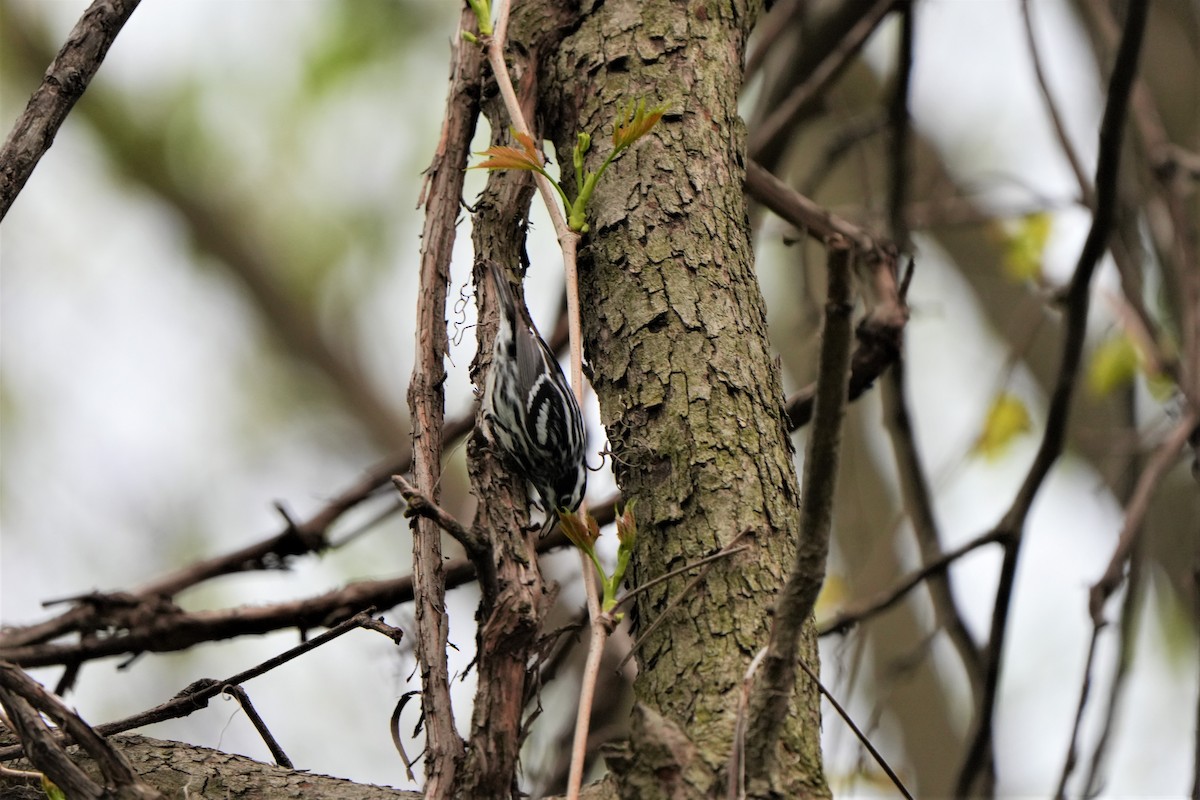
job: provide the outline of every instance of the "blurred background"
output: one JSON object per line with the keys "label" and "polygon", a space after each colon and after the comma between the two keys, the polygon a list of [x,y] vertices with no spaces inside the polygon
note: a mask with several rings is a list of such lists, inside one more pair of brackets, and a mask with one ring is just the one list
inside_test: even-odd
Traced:
{"label": "blurred background", "polygon": [[[457,5],[430,0],[176,0],[139,6],[0,229],[0,623],[31,624],[51,614],[42,602],[96,590],[132,589],[189,562],[252,543],[282,528],[276,500],[304,518],[374,466],[405,450],[420,224],[417,197],[440,130]],[[947,548],[986,532],[1008,507],[1035,451],[1059,348],[1047,297],[1070,276],[1090,219],[1036,91],[1018,0],[926,0],[918,5],[911,104],[920,162],[911,188],[918,257],[906,351],[910,407]],[[1107,262],[1098,274],[1087,380],[1070,444],[1034,505],[1018,578],[996,725],[1001,796],[1051,794],[1065,756],[1091,631],[1086,591],[1105,569],[1120,530],[1129,466],[1171,427],[1172,400],[1135,367],[1106,373],[1102,354],[1122,337],[1119,280]],[[1101,796],[1182,795],[1191,783],[1200,667],[1192,563],[1200,536],[1200,497],[1183,461],[1165,478],[1147,525],[1145,560],[1128,623],[1129,670],[1098,787]],[[931,607],[920,590],[905,605],[846,636],[823,638],[823,678],[901,774],[929,797],[953,777],[970,721],[969,687],[951,646],[930,631]],[[358,630],[245,687],[297,768],[409,788],[386,730],[397,697],[416,686],[411,655],[378,635]],[[804,190],[835,211],[880,231],[886,203],[877,120],[896,56],[896,25],[884,25],[779,157]],[[893,456],[877,389],[852,409],[830,579],[817,618],[881,588],[920,562],[900,508]],[[226,576],[175,598],[188,610],[271,603],[318,594],[354,581],[408,574],[411,549],[406,523],[396,515],[356,533],[394,498],[387,492],[337,523],[331,538],[344,544],[283,571]],[[69,701],[94,725],[160,704],[196,678],[230,676],[295,644],[295,631],[86,666]],[[1107,67],[1071,2],[1032,3],[1041,56],[1071,140],[1091,171]],[[789,391],[810,380],[822,295],[794,233],[769,217],[758,226],[759,268]],[[0,127],[7,131],[87,3],[83,0],[0,0]],[[1158,4],[1143,59],[1178,143],[1200,151],[1200,9],[1182,0]],[[463,215],[451,287],[448,420],[469,412],[475,399],[466,375],[475,342],[467,216]],[[270,760],[266,749],[234,704],[218,702],[189,718],[143,731]],[[845,726],[825,709],[826,769],[837,796],[890,794]],[[986,640],[1000,553],[983,548],[952,569],[952,587],[976,642]],[[535,211],[528,302],[543,331],[553,328],[561,301],[560,265],[548,222]],[[1084,754],[1096,747],[1120,641],[1113,625],[1098,650],[1097,684],[1083,729]],[[471,658],[475,590],[467,587],[450,592],[452,669],[462,673]],[[780,57],[765,61],[746,87],[746,114],[752,130],[785,70]],[[560,679],[538,735],[544,749],[570,724],[571,679]],[[461,449],[448,458],[443,504],[466,519],[471,512]],[[995,444],[986,438],[998,398],[1011,398],[1028,417]],[[549,557],[566,608],[581,601],[570,553]],[[456,685],[460,723],[469,721],[473,674]],[[1147,296],[1166,315],[1173,301],[1149,270]],[[611,495],[610,476],[590,480],[592,501]],[[469,172],[465,200],[472,201],[484,175]],[[405,627],[409,610],[387,610],[387,621]],[[593,451],[604,440],[592,403]],[[526,758],[532,786],[543,754]],[[52,687],[58,670],[34,671]]]}

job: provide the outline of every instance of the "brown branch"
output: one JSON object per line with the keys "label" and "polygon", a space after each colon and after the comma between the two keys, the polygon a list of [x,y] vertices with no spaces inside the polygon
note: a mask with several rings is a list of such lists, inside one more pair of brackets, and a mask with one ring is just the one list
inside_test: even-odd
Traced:
{"label": "brown branch", "polygon": [[1077,761],[1079,735],[1081,730],[1083,717],[1091,689],[1091,680],[1102,626],[1093,625],[1080,688],[1080,692],[1066,754],[1054,795],[1055,800],[1066,800],[1066,786]]}
{"label": "brown branch", "polygon": [[[89,635],[74,643],[44,643],[0,647],[0,658],[27,668],[80,663],[101,658],[150,652],[179,652],[198,644],[292,628],[307,629],[332,625],[368,606],[389,608],[412,599],[412,578],[407,576],[399,579],[360,582],[314,597],[266,606],[250,606],[212,611],[184,612],[172,605],[140,603],[106,610],[97,621],[119,632],[106,635]],[[460,583],[473,579],[474,571],[467,562],[451,562]]]}
{"label": "brown branch", "polygon": [[1092,276],[1106,249],[1115,217],[1122,138],[1148,11],[1146,2],[1130,3],[1124,32],[1110,79],[1107,101],[1100,128],[1095,213],[1065,297],[1066,316],[1062,357],[1058,377],[1050,401],[1043,438],[1028,473],[1009,510],[995,530],[1005,537],[1005,556],[1001,568],[985,660],[984,694],[976,713],[974,728],[955,792],[959,797],[972,795],[982,774],[993,770],[988,754],[991,750],[993,717],[1000,675],[1002,655],[1022,536],[1028,512],[1048,473],[1062,452],[1085,339]]}
{"label": "brown branch", "polygon": [[[163,797],[159,792],[142,782],[123,755],[60,700],[15,666],[0,662],[0,700],[21,740],[21,747],[32,764],[47,775],[68,797],[122,800],[152,800]],[[64,747],[40,715],[46,714],[96,761],[105,783],[103,789],[70,759]]]}
{"label": "brown branch", "polygon": [[849,372],[853,289],[853,252],[846,241],[835,239],[830,244],[825,322],[819,360],[818,395],[805,463],[796,556],[789,577],[780,591],[775,608],[767,654],[751,697],[749,725],[746,740],[746,773],[752,788],[768,782],[777,764],[777,740],[791,705],[802,628],[808,622],[825,576],[832,515],[833,496],[837,481],[842,425],[847,399],[847,376]]}
{"label": "brown branch", "polygon": [[1089,595],[1089,611],[1094,625],[1098,627],[1104,624],[1104,605],[1124,580],[1125,567],[1143,529],[1142,522],[1148,509],[1150,501],[1163,476],[1174,463],[1184,446],[1200,424],[1200,412],[1189,407],[1168,436],[1159,446],[1148,462],[1138,481],[1133,494],[1125,510],[1125,519],[1115,548],[1105,572],[1091,588]]}
{"label": "brown branch", "polygon": [[[155,652],[177,652],[202,643],[299,627],[305,629],[328,625],[368,606],[386,609],[411,601],[413,597],[412,576],[354,583],[343,588],[305,599],[272,605],[186,613],[172,607],[167,608],[130,604],[119,610],[110,607],[103,616],[95,617],[96,623],[120,632],[104,636],[88,636],[75,643],[0,644],[0,658],[27,668],[76,664],[107,657]],[[445,563],[446,588],[461,586],[476,580],[475,567],[468,559],[457,559]],[[570,544],[561,532],[556,531],[536,542],[537,553],[544,553]],[[604,515],[595,515],[603,525],[611,521],[611,511]]]}
{"label": "brown branch", "polygon": [[891,608],[923,581],[931,577],[944,574],[951,565],[960,558],[983,546],[1002,541],[994,531],[980,536],[955,549],[942,554],[898,581],[893,587],[856,603],[848,605],[828,620],[818,626],[818,635],[822,636],[845,633],[853,627]]}
{"label": "brown branch", "polygon": [[88,86],[121,29],[141,0],[95,0],[83,14],[70,33],[65,43],[47,69],[42,83],[31,97],[0,151],[0,221],[4,218],[43,155],[49,148],[66,117]]}
{"label": "brown branch", "polygon": [[[934,503],[928,477],[916,445],[915,436],[905,393],[905,362],[900,358],[888,374],[885,406],[888,410],[886,423],[892,443],[904,506],[920,551],[924,569],[941,562],[946,554],[934,509]],[[966,672],[974,705],[982,698],[983,665],[978,647],[972,637],[956,601],[944,566],[928,573],[928,592],[934,611],[937,626],[945,630]]]}
{"label": "brown branch", "polygon": [[294,766],[277,740],[266,725],[261,716],[253,705],[247,692],[240,685],[226,685],[223,689],[224,693],[233,697],[237,702],[270,751],[277,766],[294,769]]}
{"label": "brown branch", "polygon": [[896,84],[888,105],[888,124],[890,129],[889,156],[889,195],[888,202],[890,233],[893,241],[907,247],[909,243],[909,234],[905,212],[907,203],[910,166],[909,144],[911,136],[910,115],[908,106],[913,64],[914,32],[914,12],[912,0],[897,0],[896,9],[901,18],[900,46],[897,55]]}
{"label": "brown branch", "polygon": [[746,152],[749,159],[756,159],[768,151],[776,150],[782,141],[792,136],[796,121],[816,99],[820,97],[837,78],[894,6],[896,0],[874,0],[857,19],[825,57],[790,94],[774,107],[769,115],[755,126],[747,142]]}
{"label": "brown branch", "polygon": [[[515,781],[518,767],[528,666],[534,653],[551,597],[533,553],[542,543],[522,528],[528,522],[524,481],[516,477],[482,436],[475,436],[468,445],[468,463],[474,491],[482,502],[474,525],[490,537],[500,593],[496,603],[481,612],[477,629],[478,681],[471,723],[470,745],[459,788],[463,796],[488,796]],[[518,277],[528,260],[525,251],[526,227],[534,186],[529,174],[510,171],[492,172],[476,207],[472,236],[476,257],[475,273],[479,308],[478,349],[470,370],[473,382],[481,386],[490,364],[498,311],[493,283],[485,279],[484,261],[494,261]],[[507,7],[499,4],[496,37],[486,46],[500,93],[484,106],[491,125],[493,145],[509,141],[508,126],[529,128],[522,120],[535,120],[540,56],[553,50],[566,28],[546,18],[513,20],[521,44],[508,50],[521,77],[514,97],[501,50],[508,22]],[[527,4],[515,10],[531,14],[570,15],[577,12],[565,4]]]}
{"label": "brown branch", "polygon": [[1036,85],[1053,128],[1061,150],[1075,178],[1080,191],[1080,197],[1085,206],[1092,207],[1094,200],[1091,182],[1076,149],[1072,144],[1059,108],[1051,93],[1033,28],[1030,0],[1021,0],[1021,13],[1026,43],[1034,71]]}
{"label": "brown branch", "polygon": [[[1150,225],[1149,229],[1160,255],[1159,259],[1164,280],[1169,288],[1163,291],[1166,298],[1174,300],[1178,318],[1176,325],[1182,353],[1182,367],[1179,385],[1185,397],[1194,406],[1200,405],[1200,270],[1195,269],[1200,260],[1200,239],[1194,205],[1189,199],[1194,189],[1185,183],[1175,182],[1178,148],[1170,141],[1164,120],[1145,81],[1135,80],[1131,91],[1130,111],[1135,143],[1140,151],[1139,163],[1146,165],[1147,180],[1157,191],[1146,198],[1148,218],[1171,223]],[[1079,4],[1083,21],[1097,33],[1099,39],[1110,47],[1117,44],[1122,31],[1108,5],[1100,0],[1087,0]]]}
{"label": "brown branch", "polygon": [[[955,599],[946,570],[953,559],[941,561],[945,553],[935,513],[929,480],[918,450],[905,390],[905,363],[902,355],[897,355],[886,380],[884,393],[885,422],[892,444],[903,503],[925,566],[942,563],[944,567],[924,572],[937,627],[945,631],[963,666],[971,691],[972,706],[978,704],[982,695],[983,673],[981,656]],[[912,3],[907,1],[897,6],[901,16],[901,43],[897,56],[896,86],[888,107],[888,124],[890,129],[889,190],[888,210],[891,239],[896,242],[909,243],[910,233],[906,211],[909,201],[911,120],[909,110],[914,41],[914,11]],[[895,594],[886,603],[897,602],[901,594]]]}
{"label": "brown branch", "polygon": [[[202,679],[195,681],[167,702],[148,710],[117,721],[96,726],[95,731],[102,736],[108,736],[172,719],[183,718],[207,705],[208,700],[220,694],[231,686],[238,686],[302,655],[358,627],[373,627],[369,611],[362,611],[332,627],[327,631],[249,669],[223,680]],[[20,755],[20,748],[2,748],[0,752],[0,760],[6,760]]]}
{"label": "brown branch", "polygon": [[[464,41],[462,34],[474,29],[475,15],[469,8],[463,8],[452,45],[452,72],[445,116],[437,151],[429,169],[417,310],[418,347],[408,393],[413,424],[415,484],[432,504],[437,504],[443,442],[445,359],[448,347],[445,320],[449,269],[470,144],[480,110],[479,99],[483,61],[479,48]],[[466,747],[455,727],[449,684],[447,649],[449,623],[445,605],[446,582],[441,545],[441,531],[434,520],[418,516],[412,525],[416,631],[415,650],[421,674],[422,709],[426,723],[426,797],[450,798],[456,790],[456,775]],[[483,582],[485,591],[495,591],[490,581]],[[467,550],[478,560],[479,546]]]}
{"label": "brown branch", "polygon": [[835,697],[828,690],[823,684],[816,673],[805,663],[804,659],[800,659],[798,663],[807,676],[817,687],[821,695],[823,695],[860,743],[865,748],[903,797],[909,800],[913,800],[913,796],[890,765]]}
{"label": "brown branch", "polygon": [[[748,194],[803,233],[825,244],[837,239],[852,243],[856,252],[856,261],[877,271],[877,283],[890,280],[890,286],[881,286],[879,303],[859,325],[855,332],[858,344],[852,356],[848,384],[848,400],[857,400],[898,357],[908,311],[895,280],[897,269],[897,249],[891,241],[876,236],[823,208],[785,183],[754,161],[748,161],[744,186]],[[815,383],[788,397],[785,406],[790,432],[808,424],[812,417],[817,387]]]}
{"label": "brown branch", "polygon": [[[340,493],[305,521],[295,522],[285,513],[286,527],[279,533],[243,548],[189,565],[142,586],[127,595],[145,602],[170,598],[184,590],[216,577],[251,570],[278,569],[284,566],[289,558],[319,552],[329,546],[328,530],[343,514],[359,505],[388,483],[393,474],[407,471],[411,466],[411,457],[402,456],[372,468],[358,481]],[[100,619],[94,595],[74,601],[78,604],[59,616],[35,625],[7,628],[0,632],[0,648],[8,648],[45,642],[70,632],[92,633],[108,624]],[[444,429],[446,446],[451,446],[474,428],[474,413],[452,420]]]}
{"label": "brown branch", "polygon": [[806,235],[826,244],[836,236],[853,245],[858,255],[858,260],[869,265],[879,261],[895,260],[896,248],[893,244],[830,212],[789,186],[756,161],[748,160],[743,187],[748,194]]}
{"label": "brown branch", "polygon": [[392,480],[407,505],[406,515],[423,517],[431,521],[439,528],[447,533],[461,545],[476,569],[481,588],[483,608],[491,608],[499,592],[492,546],[486,537],[464,526],[444,509],[432,501],[408,482],[400,475],[393,475]]}

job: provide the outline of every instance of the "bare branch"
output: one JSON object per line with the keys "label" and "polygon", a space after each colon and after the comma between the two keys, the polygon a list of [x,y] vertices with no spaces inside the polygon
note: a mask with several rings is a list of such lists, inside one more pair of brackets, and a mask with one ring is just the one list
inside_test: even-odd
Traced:
{"label": "bare branch", "polygon": [[[483,60],[478,48],[465,42],[461,33],[472,30],[476,18],[472,10],[464,6],[452,45],[452,75],[439,146],[428,172],[417,310],[418,345],[408,395],[413,420],[415,484],[435,509],[437,504],[443,442],[445,359],[448,347],[445,320],[449,269],[470,143],[479,113],[479,97]],[[420,517],[412,525],[417,659],[421,669],[422,707],[427,729],[426,793],[429,798],[450,798],[456,790],[456,776],[466,746],[455,728],[449,685],[447,647],[449,623],[445,605],[446,581],[442,560],[441,533],[435,518]],[[463,541],[473,559],[481,559],[482,545],[466,536]],[[495,582],[484,581],[487,602],[494,602]]]}
{"label": "bare branch", "polygon": [[4,218],[43,155],[49,148],[66,117],[88,86],[121,29],[141,0],[95,0],[84,13],[70,33],[67,40],[47,69],[41,85],[33,94],[0,151],[0,221]]}
{"label": "bare branch", "polygon": [[247,692],[240,685],[228,685],[223,688],[223,693],[233,697],[237,702],[249,720],[261,737],[271,753],[276,765],[290,769],[294,769],[294,765],[283,750],[281,746],[253,705]]}
{"label": "bare branch", "polygon": [[818,634],[822,636],[844,633],[853,627],[892,607],[924,580],[935,575],[944,574],[948,567],[960,558],[983,546],[1001,541],[999,535],[994,531],[985,534],[928,562],[899,581],[891,588],[863,601],[849,605],[818,627]]}
{"label": "bare branch", "polygon": [[813,101],[824,93],[892,9],[896,0],[876,0],[859,17],[852,26],[802,83],[798,84],[787,97],[774,108],[768,117],[755,127],[747,142],[746,150],[749,160],[757,159],[765,152],[778,146],[779,140],[792,136],[795,121]]}
{"label": "bare branch", "polygon": [[1166,471],[1175,463],[1179,454],[1200,423],[1200,412],[1189,407],[1168,437],[1162,442],[1148,462],[1137,484],[1126,510],[1125,519],[1117,544],[1106,570],[1090,590],[1089,609],[1094,625],[1103,625],[1103,606],[1124,580],[1125,566],[1136,543],[1153,494]]}
{"label": "bare branch", "polygon": [[992,720],[999,682],[1002,654],[1021,540],[1028,512],[1048,473],[1062,451],[1086,333],[1092,276],[1106,248],[1115,217],[1122,138],[1148,11],[1146,2],[1130,3],[1123,36],[1109,84],[1108,98],[1100,128],[1096,186],[1096,207],[1094,217],[1065,297],[1066,318],[1062,358],[1057,381],[1051,398],[1043,438],[1028,473],[1009,510],[996,528],[1007,537],[987,650],[984,694],[975,719],[974,729],[955,793],[963,797],[977,792],[977,783],[984,772],[991,773]]}
{"label": "bare branch", "polygon": [[[0,699],[22,742],[22,746],[31,762],[72,798],[112,798],[116,800],[156,800],[163,795],[141,781],[125,757],[75,713],[31,678],[11,664],[0,663]],[[42,712],[48,716],[96,761],[105,783],[103,789],[72,762],[61,743],[42,718]]]}
{"label": "bare branch", "polygon": [[830,242],[826,310],[819,363],[818,394],[804,470],[800,526],[796,534],[797,546],[796,559],[777,600],[766,660],[752,696],[750,722],[746,743],[746,768],[751,787],[767,781],[775,769],[777,740],[788,711],[795,684],[795,672],[803,626],[808,622],[825,575],[831,525],[833,496],[838,474],[842,423],[845,411],[850,353],[853,287],[852,264],[854,255],[847,242],[839,238]]}
{"label": "bare branch", "polygon": [[865,734],[853,720],[845,709],[820,681],[818,677],[802,658],[798,663],[807,676],[815,683],[819,691],[828,701],[836,712],[851,730],[854,735],[884,772],[903,797],[913,800],[913,796],[890,765]]}
{"label": "bare branch", "polygon": [[486,537],[464,526],[443,508],[432,501],[400,475],[393,475],[392,480],[408,506],[407,515],[420,516],[432,521],[439,528],[447,533],[461,545],[476,568],[486,609],[491,607],[499,591],[497,581],[492,547]]}
{"label": "bare branch", "polygon": [[[149,710],[121,720],[97,726],[94,730],[103,737],[171,719],[182,718],[207,705],[208,700],[220,694],[229,686],[237,686],[296,658],[334,639],[355,628],[368,626],[370,619],[370,611],[363,611],[333,627],[324,633],[298,645],[256,666],[221,681],[202,679],[194,682],[169,701]],[[20,755],[20,748],[2,748],[0,752],[0,760],[6,760]]]}

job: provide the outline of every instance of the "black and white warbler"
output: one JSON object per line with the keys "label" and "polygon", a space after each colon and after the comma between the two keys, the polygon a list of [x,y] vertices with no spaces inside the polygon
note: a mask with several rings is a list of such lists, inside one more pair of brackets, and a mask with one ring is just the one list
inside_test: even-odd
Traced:
{"label": "black and white warbler", "polygon": [[536,502],[553,520],[557,510],[575,511],[581,503],[586,485],[586,435],[579,407],[568,382],[551,351],[515,299],[507,278],[498,263],[489,261],[487,265],[498,297],[500,318],[494,343],[492,363],[486,379],[483,408],[493,439],[510,458],[519,475],[531,484],[537,495]]}

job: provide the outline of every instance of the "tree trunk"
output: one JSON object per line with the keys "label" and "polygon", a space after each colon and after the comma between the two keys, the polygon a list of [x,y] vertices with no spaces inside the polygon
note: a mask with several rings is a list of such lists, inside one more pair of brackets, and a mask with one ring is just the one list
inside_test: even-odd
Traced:
{"label": "tree trunk", "polygon": [[[680,596],[693,574],[674,579],[641,596],[633,613],[640,630],[666,616],[639,650],[638,705],[629,748],[608,758],[624,797],[700,796],[725,780],[742,680],[752,658],[767,641],[773,601],[794,557],[800,495],[783,413],[779,367],[769,353],[764,303],[755,277],[746,206],[742,191],[744,128],[737,114],[745,40],[759,6],[736,1],[730,6],[610,0],[591,12],[544,66],[541,110],[565,173],[578,131],[594,136],[588,165],[594,169],[611,148],[610,132],[623,107],[640,99],[668,110],[655,133],[621,158],[600,183],[589,212],[591,231],[581,251],[581,287],[586,349],[622,492],[636,505],[639,534],[633,581],[636,585],[709,554],[748,530],[751,548],[717,564],[693,592]],[[799,679],[774,789],[788,797],[826,796],[819,744],[819,710],[816,686]],[[809,630],[803,657],[816,667],[815,640]]]}

